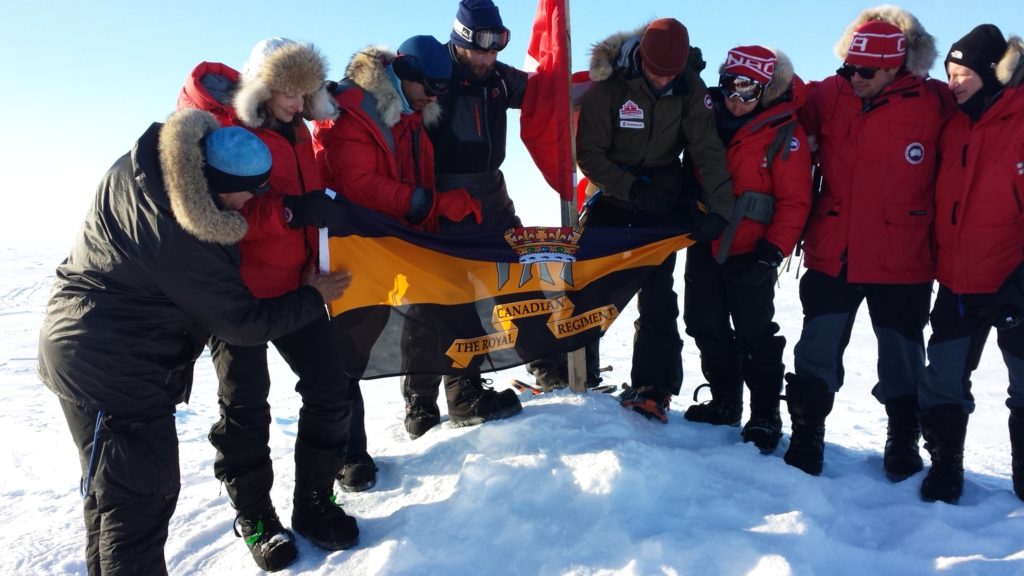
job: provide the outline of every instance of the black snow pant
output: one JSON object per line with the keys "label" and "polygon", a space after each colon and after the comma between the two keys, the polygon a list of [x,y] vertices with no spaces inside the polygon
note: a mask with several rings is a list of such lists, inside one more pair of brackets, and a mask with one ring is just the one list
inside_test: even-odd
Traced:
{"label": "black snow pant", "polygon": [[[683,344],[678,327],[678,296],[674,290],[674,275],[676,256],[674,252],[654,269],[640,287],[637,296],[638,319],[634,323],[635,332],[634,337],[631,376],[632,386],[637,388],[646,387],[675,395],[681,390],[683,376],[682,359],[681,355]],[[686,217],[674,210],[658,216],[640,214],[612,203],[599,200],[589,207],[587,227],[630,227],[656,226],[663,222],[673,221]],[[588,361],[592,367],[598,365],[599,339],[586,346]]]}
{"label": "black snow pant", "polygon": [[836,393],[844,382],[843,356],[850,339],[855,318],[860,304],[866,300],[873,329],[877,339],[877,382],[871,393],[883,404],[892,399],[915,395],[924,384],[925,372],[924,328],[927,324],[932,282],[913,284],[854,284],[847,282],[845,267],[838,278],[809,269],[800,282],[800,295],[804,316],[802,333],[794,349],[795,371],[798,377],[806,379],[818,378],[826,383],[830,392]]}
{"label": "black snow pant", "polygon": [[[996,294],[975,294],[957,295],[941,284],[931,314],[932,333],[927,346],[928,363],[927,378],[919,392],[920,408],[926,409],[945,404],[959,405],[967,414],[973,412],[975,405],[971,390],[971,373],[978,368],[985,345],[992,328],[991,322],[980,313],[982,309],[993,305]],[[1024,323],[1013,328],[997,331],[997,342],[1008,371],[1009,381],[1007,406],[1011,408],[1024,408]]]}
{"label": "black snow pant", "polygon": [[169,523],[175,509],[180,487],[178,447],[173,406],[147,412],[98,415],[97,411],[80,407],[62,399],[60,403],[79,454],[82,471],[82,488],[88,487],[83,502],[86,537],[86,564],[89,576],[138,575],[167,575],[164,552]]}
{"label": "black snow pant", "polygon": [[[685,268],[684,309],[683,315],[687,334],[693,337],[701,355],[702,371],[715,391],[715,375],[729,375],[738,379],[738,371],[773,374],[777,376],[776,392],[781,391],[782,381],[781,365],[784,342],[781,347],[775,336],[781,328],[774,321],[775,281],[766,281],[754,286],[742,282],[742,275],[752,266],[758,266],[756,253],[749,253],[731,256],[722,264],[716,262],[709,243],[701,243],[687,248]],[[748,385],[755,386],[747,374]]]}
{"label": "black snow pant", "polygon": [[[270,407],[268,401],[271,382],[268,369],[266,345],[251,347],[233,346],[215,337],[210,340],[211,355],[219,378],[219,401],[221,417],[211,428],[209,439],[217,450],[213,472],[224,484],[234,507],[242,514],[254,514],[269,504],[273,475],[269,444]],[[338,472],[344,463],[352,426],[363,427],[363,421],[355,421],[353,405],[361,405],[361,396],[345,372],[343,355],[335,344],[329,320],[326,316],[272,342],[298,379],[295,389],[303,399],[299,414],[295,458],[297,463],[330,458],[330,463],[318,462],[318,468],[329,467]],[[306,449],[312,454],[299,454]]]}

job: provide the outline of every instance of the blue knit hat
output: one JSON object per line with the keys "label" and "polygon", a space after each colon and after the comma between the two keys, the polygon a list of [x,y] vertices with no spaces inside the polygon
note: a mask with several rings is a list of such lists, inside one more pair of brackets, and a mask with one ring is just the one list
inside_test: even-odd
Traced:
{"label": "blue knit hat", "polygon": [[468,49],[474,49],[489,48],[479,46],[470,40],[471,35],[468,31],[485,30],[506,30],[504,26],[498,9],[491,0],[460,0],[459,6],[451,35],[451,41],[457,46]]}
{"label": "blue knit hat", "polygon": [[211,193],[226,193],[248,191],[257,194],[265,190],[260,189],[267,181],[271,172],[272,160],[269,149],[255,134],[241,127],[223,127],[210,132],[203,141],[206,162],[203,168]]}
{"label": "blue knit hat", "polygon": [[400,79],[423,84],[428,95],[443,97],[448,92],[452,70],[451,58],[446,47],[433,37],[428,35],[410,37],[398,47],[397,58],[392,62],[392,69]]}

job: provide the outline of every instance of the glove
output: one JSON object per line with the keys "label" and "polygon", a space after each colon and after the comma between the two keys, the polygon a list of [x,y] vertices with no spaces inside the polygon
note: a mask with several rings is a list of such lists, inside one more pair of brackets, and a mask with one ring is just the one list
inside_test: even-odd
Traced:
{"label": "glove", "polygon": [[412,224],[419,224],[429,215],[433,208],[434,200],[434,195],[432,191],[423,187],[416,187],[413,191],[410,197],[410,209],[405,218]]}
{"label": "glove", "polygon": [[666,212],[675,206],[676,196],[673,191],[641,178],[636,178],[630,188],[629,195],[631,205],[636,211],[651,214],[658,214]]}
{"label": "glove", "polygon": [[1008,277],[1003,283],[997,293],[992,303],[980,310],[981,316],[989,320],[997,330],[1008,330],[1019,326],[1024,320],[1024,263],[1021,263]]}
{"label": "glove", "polygon": [[479,200],[475,199],[463,188],[458,188],[452,190],[440,192],[435,209],[437,217],[442,217],[454,222],[460,222],[472,214],[477,224],[482,223],[482,208]]}
{"label": "glove", "polygon": [[704,213],[694,221],[689,237],[696,242],[709,242],[714,240],[721,236],[725,229],[728,223],[725,218],[717,214],[711,213]]}
{"label": "glove", "polygon": [[778,275],[778,271],[783,259],[783,253],[777,246],[761,238],[757,243],[757,247],[754,253],[757,258],[737,278],[738,282],[745,286],[754,287],[767,283],[774,284]]}
{"label": "glove", "polygon": [[300,195],[287,195],[283,197],[284,214],[285,220],[289,227],[295,229],[308,225],[314,226],[319,228],[327,226],[327,215],[335,205],[335,201],[322,190],[315,190],[306,194]]}

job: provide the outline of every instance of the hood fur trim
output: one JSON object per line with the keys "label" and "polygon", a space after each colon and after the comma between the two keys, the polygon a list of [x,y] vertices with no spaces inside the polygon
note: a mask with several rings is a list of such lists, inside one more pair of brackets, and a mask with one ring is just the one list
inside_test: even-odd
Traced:
{"label": "hood fur trim", "polygon": [[200,141],[209,133],[219,128],[220,124],[211,113],[195,109],[183,109],[171,115],[160,131],[158,150],[164,183],[175,218],[185,231],[202,241],[225,245],[236,244],[244,237],[247,231],[246,220],[239,212],[231,210],[220,210],[215,203],[203,172],[204,157]]}
{"label": "hood fur trim", "polygon": [[247,70],[234,99],[234,105],[237,115],[245,125],[254,128],[264,126],[270,119],[264,105],[270,99],[272,90],[290,94],[304,94],[304,117],[310,120],[332,120],[337,118],[338,111],[333,98],[329,95],[325,87],[328,66],[326,60],[313,45],[292,42],[278,48],[266,56],[258,70]]}
{"label": "hood fur trim", "polygon": [[590,67],[589,74],[592,81],[602,81],[610,78],[613,74],[623,46],[627,41],[639,39],[647,28],[648,22],[636,29],[630,32],[622,32],[614,34],[604,40],[593,44],[591,48]]}
{"label": "hood fur trim", "polygon": [[[776,57],[776,61],[773,73],[771,79],[765,88],[761,98],[761,103],[764,108],[770,107],[773,103],[781,98],[790,89],[794,75],[794,71],[792,61],[784,53],[777,49],[770,47],[765,47],[769,50],[774,53]],[[720,66],[718,72],[720,76],[724,72],[725,66],[724,61]]]}
{"label": "hood fur trim", "polygon": [[[390,128],[397,124],[401,118],[402,108],[401,98],[387,73],[387,67],[396,57],[396,53],[383,46],[369,46],[353,56],[346,70],[346,77],[358,86],[375,97],[377,102],[377,111],[385,125]],[[441,117],[441,106],[435,101],[427,105],[422,113],[423,124],[429,128],[437,125]]]}
{"label": "hood fur trim", "polygon": [[834,48],[835,55],[844,62],[848,54],[853,35],[859,26],[869,21],[878,20],[891,23],[902,30],[906,38],[906,52],[904,68],[915,76],[926,78],[938,55],[934,37],[928,33],[913,14],[897,6],[891,5],[882,5],[866,9],[852,22],[848,26]]}
{"label": "hood fur trim", "polygon": [[1024,65],[1022,65],[1022,56],[1024,56],[1024,40],[1018,36],[1009,37],[1007,51],[997,64],[996,71],[996,77],[1003,85],[1016,87],[1021,85],[1024,80]]}

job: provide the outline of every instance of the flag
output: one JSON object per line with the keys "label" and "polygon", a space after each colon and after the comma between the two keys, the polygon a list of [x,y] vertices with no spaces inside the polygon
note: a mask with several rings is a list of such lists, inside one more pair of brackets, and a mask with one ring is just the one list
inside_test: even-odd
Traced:
{"label": "flag", "polygon": [[529,78],[525,97],[521,107],[520,126],[521,138],[548,184],[566,201],[573,201],[575,166],[571,148],[570,113],[570,52],[566,0],[539,0],[527,54],[537,66]]}
{"label": "flag", "polygon": [[[352,282],[342,297],[328,304],[339,348],[351,376],[364,379],[404,374],[457,374],[469,368],[484,372],[500,370],[553,354],[577,350],[609,328],[652,270],[674,252],[691,244],[685,228],[623,228],[553,229],[562,242],[547,243],[575,254],[575,260],[547,261],[524,263],[505,238],[493,236],[440,236],[411,229],[386,216],[339,198],[328,214],[329,225],[320,231],[321,269],[352,271]],[[523,254],[537,254],[532,229],[520,229],[519,248]]]}

